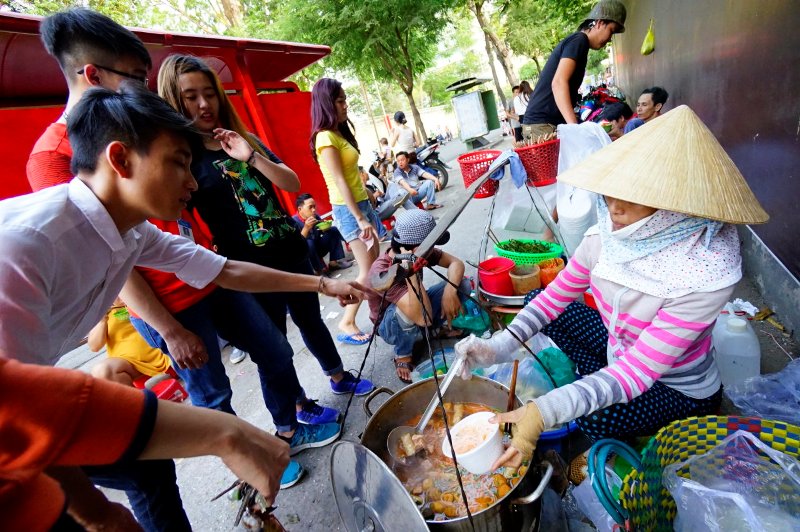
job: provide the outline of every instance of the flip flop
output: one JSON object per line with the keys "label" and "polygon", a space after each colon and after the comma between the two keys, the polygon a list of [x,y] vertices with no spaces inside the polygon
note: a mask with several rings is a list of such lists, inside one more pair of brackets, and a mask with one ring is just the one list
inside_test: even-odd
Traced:
{"label": "flip flop", "polygon": [[[341,333],[337,335],[337,341],[345,344],[352,345],[363,345],[369,342],[370,336],[368,333],[360,332],[349,334]],[[363,336],[363,339],[358,339],[359,336]]]}
{"label": "flip flop", "polygon": [[463,338],[467,335],[461,329],[442,327],[437,331],[436,338],[441,339],[458,339]]}
{"label": "flip flop", "polygon": [[334,264],[330,261],[328,265],[328,270],[330,271],[343,270],[352,267],[353,262],[345,259],[340,259]]}
{"label": "flip flop", "polygon": [[402,382],[406,384],[411,384],[413,381],[409,378],[405,378],[401,377],[399,372],[396,370],[403,369],[408,370],[409,374],[414,368],[413,364],[409,362],[400,362],[396,359],[393,359],[397,374],[398,379]]}
{"label": "flip flop", "polygon": [[437,204],[429,204],[426,206],[426,210],[434,210],[443,207],[443,205]]}

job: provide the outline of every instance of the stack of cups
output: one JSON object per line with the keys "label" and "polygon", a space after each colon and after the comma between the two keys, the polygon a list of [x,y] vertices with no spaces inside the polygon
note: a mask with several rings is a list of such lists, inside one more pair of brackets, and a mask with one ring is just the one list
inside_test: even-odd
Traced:
{"label": "stack of cups", "polygon": [[584,233],[595,223],[595,217],[594,198],[593,194],[579,189],[575,189],[569,194],[565,194],[560,197],[557,207],[558,211],[558,224],[565,251],[568,256],[572,256],[583,238]]}

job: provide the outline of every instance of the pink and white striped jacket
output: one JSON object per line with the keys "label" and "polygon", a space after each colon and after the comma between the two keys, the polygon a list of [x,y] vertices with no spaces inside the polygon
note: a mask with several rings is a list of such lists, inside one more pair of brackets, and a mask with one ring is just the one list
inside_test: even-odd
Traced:
{"label": "pink and white striped jacket", "polygon": [[656,380],[688,396],[699,399],[711,396],[720,388],[720,377],[713,357],[711,332],[716,318],[733,291],[733,286],[711,292],[697,292],[673,299],[658,298],[597,277],[591,273],[600,255],[601,243],[599,235],[586,236],[567,266],[551,284],[525,307],[508,327],[521,338],[529,338],[561,314],[568,304],[577,299],[590,285],[604,323],[609,331],[608,366],[572,384],[552,391],[535,400],[548,427],[567,422],[616,403],[625,403],[647,391]]}

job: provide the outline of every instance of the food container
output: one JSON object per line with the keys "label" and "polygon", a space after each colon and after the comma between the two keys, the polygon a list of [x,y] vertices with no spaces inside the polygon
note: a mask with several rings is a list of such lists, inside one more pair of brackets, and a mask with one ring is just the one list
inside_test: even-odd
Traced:
{"label": "food container", "polygon": [[[495,414],[491,412],[478,412],[463,419],[453,426],[451,430],[451,435],[456,452],[457,462],[471,473],[481,475],[491,471],[491,465],[503,454],[504,450],[500,425],[489,421]],[[452,451],[448,439],[444,438],[442,442],[442,451],[445,456],[452,457]]]}
{"label": "food container", "polygon": [[545,287],[555,279],[560,271],[564,269],[565,265],[564,260],[560,258],[556,258],[545,261],[539,264],[540,270],[540,278],[542,287]]}
{"label": "food container", "polygon": [[519,266],[515,267],[509,274],[512,284],[513,290],[515,295],[525,295],[532,290],[537,289],[541,287],[540,274],[540,270],[539,265],[535,265]]}
{"label": "food container", "polygon": [[510,240],[503,241],[495,244],[495,250],[498,256],[508,258],[514,261],[515,265],[522,265],[537,264],[552,258],[560,257],[563,252],[563,248],[559,244],[540,240],[524,239],[514,239],[519,242],[533,244],[539,244],[549,246],[548,252],[532,253],[517,252],[503,249],[503,245],[508,244]]}
{"label": "food container", "polygon": [[495,257],[482,261],[478,266],[480,284],[489,292],[500,295],[513,295],[513,287],[509,273],[515,266],[514,262],[510,259],[501,257]]}
{"label": "food container", "polygon": [[321,220],[323,221],[318,222],[315,227],[321,231],[325,231],[329,230],[332,226],[333,221],[329,220]]}
{"label": "food container", "polygon": [[585,304],[591,308],[596,309],[594,310],[599,310],[595,299],[592,292],[591,287],[585,291],[583,296]]}
{"label": "food container", "polygon": [[577,424],[574,420],[568,423],[559,428],[546,431],[541,434],[537,443],[537,451],[543,453],[548,450],[552,449],[557,452],[561,452],[563,442],[569,435],[571,433],[577,431]]}

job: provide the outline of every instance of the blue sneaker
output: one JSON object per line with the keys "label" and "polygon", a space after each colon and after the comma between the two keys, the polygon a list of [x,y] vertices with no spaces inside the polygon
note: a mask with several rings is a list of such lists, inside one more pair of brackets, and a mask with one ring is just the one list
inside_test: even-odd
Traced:
{"label": "blue sneaker", "polygon": [[334,394],[346,394],[353,393],[357,396],[362,396],[371,392],[375,387],[373,383],[366,379],[359,379],[349,371],[343,373],[343,378],[337,383],[330,379],[330,385]]}
{"label": "blue sneaker", "polygon": [[317,425],[307,425],[299,424],[292,438],[287,438],[279,435],[277,436],[290,444],[290,455],[292,456],[306,449],[321,447],[325,446],[335,441],[341,435],[341,426],[337,423],[326,423]]}
{"label": "blue sneaker", "polygon": [[316,425],[328,423],[337,423],[341,413],[336,409],[319,405],[315,400],[308,400],[302,404],[302,410],[296,413],[296,418],[299,423],[311,425]]}
{"label": "blue sneaker", "polygon": [[305,473],[303,466],[294,460],[290,460],[289,463],[283,473],[280,482],[280,488],[285,489],[293,486],[298,483]]}

